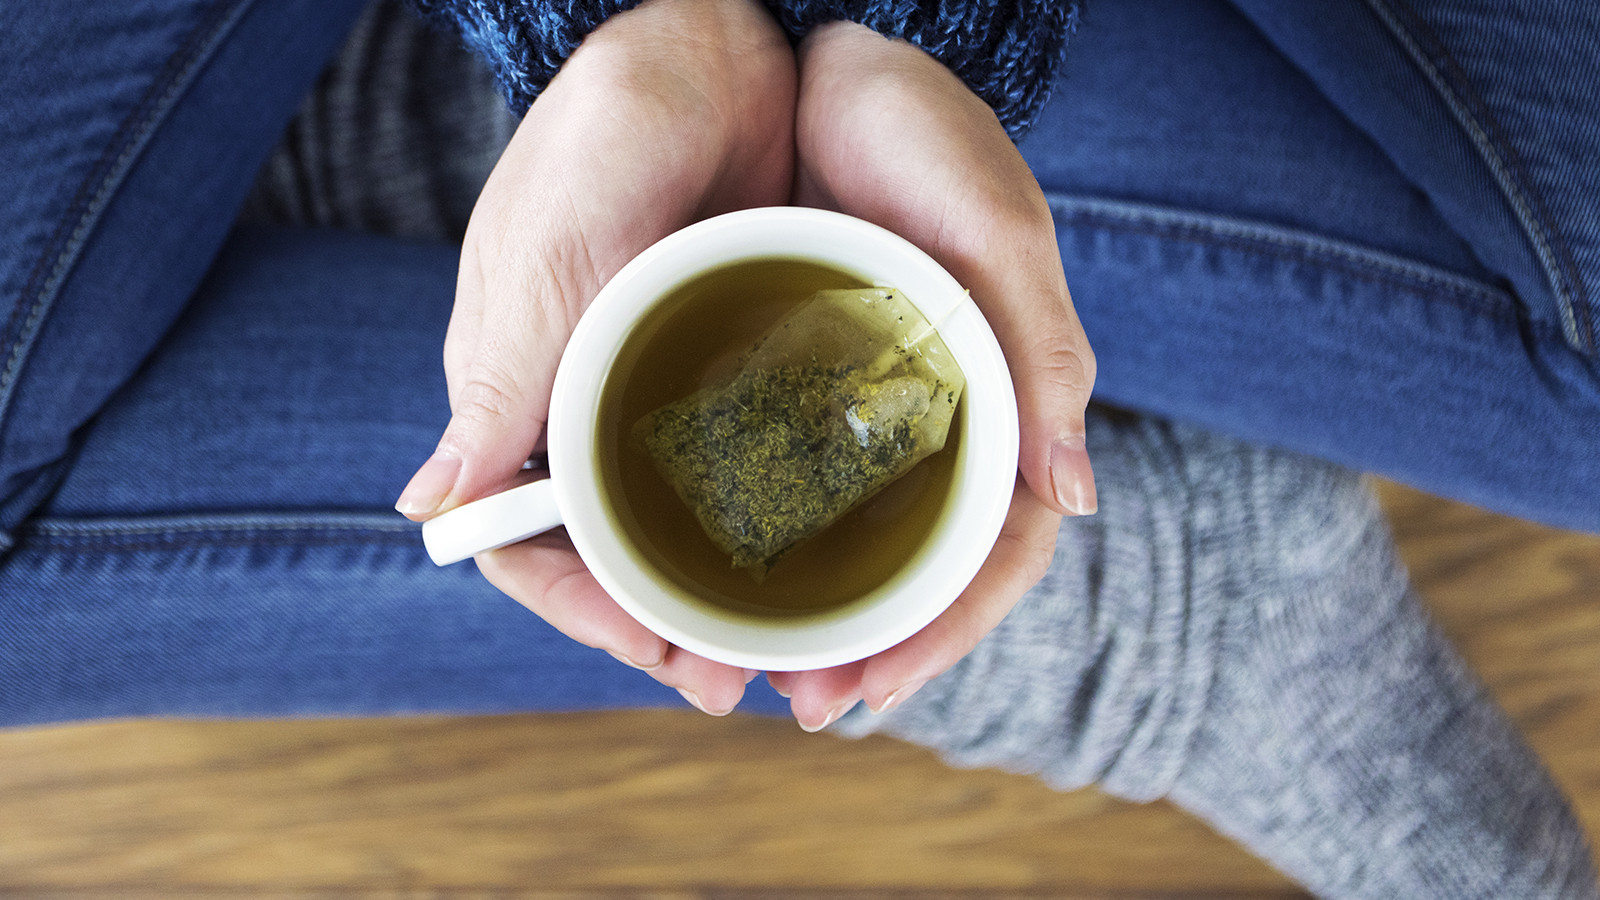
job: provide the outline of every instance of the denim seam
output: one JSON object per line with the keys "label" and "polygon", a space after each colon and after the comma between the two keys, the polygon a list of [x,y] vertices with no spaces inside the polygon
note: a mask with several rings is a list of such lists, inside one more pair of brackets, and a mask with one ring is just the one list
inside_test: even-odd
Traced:
{"label": "denim seam", "polygon": [[1532,244],[1560,310],[1564,340],[1575,349],[1589,356],[1595,352],[1595,337],[1587,303],[1586,289],[1570,249],[1553,223],[1547,207],[1514,146],[1505,140],[1490,107],[1473,89],[1462,68],[1418,14],[1405,6],[1403,0],[1366,0],[1423,73],[1465,131],[1491,171],[1500,190],[1515,212],[1524,234]]}
{"label": "denim seam", "polygon": [[[16,329],[0,378],[0,431],[4,425],[20,374],[60,290],[99,219],[157,129],[206,62],[252,4],[254,0],[239,0],[196,29],[172,58],[164,71],[126,118],[82,185],[31,275],[7,330]],[[34,298],[30,305],[26,299],[31,293]]]}
{"label": "denim seam", "polygon": [[312,513],[292,512],[158,516],[117,519],[42,518],[28,522],[23,529],[23,546],[100,550],[107,552],[128,552],[198,546],[241,546],[334,545],[377,542],[421,548],[418,526],[391,513]]}
{"label": "denim seam", "polygon": [[1386,286],[1399,284],[1472,313],[1516,321],[1519,327],[1543,330],[1560,342],[1565,335],[1541,322],[1517,319],[1515,298],[1494,286],[1381,251],[1275,225],[1124,201],[1053,194],[1046,196],[1058,225],[1067,225],[1074,219],[1112,230],[1190,242],[1208,246],[1223,246],[1294,262],[1335,263],[1346,275]]}
{"label": "denim seam", "polygon": [[395,534],[384,532],[352,532],[336,534],[306,532],[291,538],[286,535],[250,539],[243,536],[223,537],[196,535],[183,539],[131,541],[116,541],[108,539],[42,540],[18,544],[19,551],[31,548],[79,553],[134,553],[165,552],[199,547],[224,548],[255,548],[365,546],[381,545],[416,549],[420,555],[424,549],[419,541],[399,540]]}

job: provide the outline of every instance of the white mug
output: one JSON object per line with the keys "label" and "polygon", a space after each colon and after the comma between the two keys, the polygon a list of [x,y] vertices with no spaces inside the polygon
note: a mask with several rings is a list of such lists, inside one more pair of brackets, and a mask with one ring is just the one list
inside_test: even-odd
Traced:
{"label": "white mug", "polygon": [[[716,662],[761,671],[803,671],[839,665],[871,656],[915,634],[945,610],[971,581],[996,541],[1011,501],[1018,456],[1017,410],[1012,382],[995,336],[967,293],[941,266],[911,243],[877,226],[839,213],[796,207],[770,207],[730,213],[694,224],[659,241],[625,266],[604,287],[581,318],[560,361],[550,407],[547,438],[550,477],[442,513],[422,526],[425,547],[440,566],[564,525],[576,549],[602,588],[633,617],[668,642]],[[802,258],[848,272],[871,284],[896,288],[932,322],[966,377],[954,480],[940,520],[913,559],[867,596],[829,613],[789,618],[744,617],[709,607],[654,570],[629,547],[609,515],[597,446],[597,418],[605,377],[634,326],[655,303],[692,277],[738,261],[774,257]]]}

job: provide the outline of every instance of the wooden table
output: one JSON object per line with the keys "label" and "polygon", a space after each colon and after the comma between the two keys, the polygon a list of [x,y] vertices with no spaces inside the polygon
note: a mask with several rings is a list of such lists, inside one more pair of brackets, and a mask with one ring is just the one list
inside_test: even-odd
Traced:
{"label": "wooden table", "polygon": [[[122,722],[0,732],[0,898],[436,898],[440,900],[633,900],[973,898],[1286,898],[1306,896],[1273,871],[1168,804],[1130,805],[1090,790],[1059,795],[1028,779],[987,771],[952,772],[927,752],[883,738],[854,742],[804,734],[792,723],[737,716],[715,721],[692,711],[537,716],[280,722]],[[1600,833],[1600,538],[1545,529],[1379,484],[1406,559],[1433,610],[1570,794],[1591,833]]]}

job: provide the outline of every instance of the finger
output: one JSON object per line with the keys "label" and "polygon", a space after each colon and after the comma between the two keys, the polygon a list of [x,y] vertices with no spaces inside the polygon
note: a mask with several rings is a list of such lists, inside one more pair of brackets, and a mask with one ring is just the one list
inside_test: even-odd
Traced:
{"label": "finger", "polygon": [[1033,492],[1019,485],[1013,496],[1013,502],[996,544],[974,579],[953,604],[931,624],[907,640],[869,659],[859,684],[860,695],[873,711],[884,711],[900,704],[928,681],[950,668],[977,646],[980,640],[995,628],[1027,590],[1042,578],[1052,559],[1060,517],[1038,499]]}
{"label": "finger", "polygon": [[675,646],[670,649],[662,666],[651,671],[652,678],[668,686],[676,688],[686,701],[701,711],[714,716],[724,716],[732,711],[743,697],[746,685],[756,673],[711,661]]}
{"label": "finger", "polygon": [[791,710],[801,728],[808,732],[819,731],[836,721],[859,701],[862,675],[869,661],[864,660],[832,668],[794,673],[789,680],[791,691]]}
{"label": "finger", "polygon": [[1097,373],[1094,355],[1072,304],[1047,203],[1030,172],[995,121],[991,139],[971,148],[976,154],[955,171],[975,169],[988,159],[996,179],[1009,187],[977,180],[939,189],[948,199],[936,208],[889,210],[883,223],[924,248],[970,291],[1004,351],[1016,393],[1020,438],[1018,466],[1033,493],[1059,514],[1086,515],[1097,511],[1097,498],[1085,437],[1085,412]]}
{"label": "finger", "polygon": [[[507,488],[539,443],[548,414],[550,387],[565,335],[565,319],[556,317],[533,321],[528,315],[529,307],[517,304],[497,304],[484,319],[483,330],[488,334],[455,387],[453,415],[432,455],[412,478],[397,501],[396,509],[414,519],[424,519]],[[507,339],[507,334],[524,334],[527,339],[520,342]]]}
{"label": "finger", "polygon": [[[1089,515],[1098,509],[1093,473],[1086,447],[1085,412],[1094,385],[1095,358],[1070,300],[1052,228],[1046,215],[1031,221],[995,226],[995,233],[978,237],[966,246],[941,252],[942,261],[955,277],[970,289],[1005,352],[1017,396],[1020,438],[1018,467],[1034,494],[1060,515]],[[1011,247],[1012,264],[999,266],[988,263],[1000,257],[991,248]]]}
{"label": "finger", "polygon": [[531,183],[520,175],[550,168],[528,158],[536,153],[525,145],[539,111],[531,111],[491,176],[473,214],[464,243],[455,305],[445,343],[444,362],[452,416],[433,453],[403,491],[395,507],[413,519],[423,519],[507,487],[542,435],[556,364],[579,311],[592,292],[592,271],[584,268],[588,258],[572,208],[544,184]]}
{"label": "finger", "polygon": [[[1022,440],[1019,467],[1032,490],[1058,513],[1089,514],[1098,506],[1084,438],[1084,414],[1095,379],[1095,360],[1068,293],[1048,204],[1030,170],[989,108],[933,57],[903,41],[886,41],[859,25],[837,23],[814,30],[802,45],[796,199],[834,207],[889,228],[926,250],[972,292],[1007,356],[1017,393]],[[886,132],[899,136],[888,153],[878,136]]]}
{"label": "finger", "polygon": [[476,351],[481,334],[485,297],[483,274],[475,247],[464,245],[459,264],[454,299],[443,347],[443,359],[449,405],[453,410],[458,402],[459,392],[472,356]]}
{"label": "finger", "polygon": [[546,536],[479,555],[476,560],[481,572],[493,584],[567,636],[583,644],[609,652],[631,666],[648,671],[660,670],[668,657],[669,644],[633,619],[600,587],[568,542],[554,536]]}
{"label": "finger", "polygon": [[766,676],[769,683],[775,692],[786,699],[792,698],[793,686],[798,675],[796,672],[767,672]]}

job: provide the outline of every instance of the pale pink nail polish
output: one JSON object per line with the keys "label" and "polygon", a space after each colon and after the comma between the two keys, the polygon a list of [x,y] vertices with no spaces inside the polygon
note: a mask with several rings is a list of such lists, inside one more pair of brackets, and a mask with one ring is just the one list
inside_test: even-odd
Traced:
{"label": "pale pink nail polish", "polygon": [[1061,439],[1051,447],[1050,462],[1050,475],[1053,493],[1057,503],[1073,515],[1091,515],[1097,511],[1097,496],[1092,469],[1083,437]]}
{"label": "pale pink nail polish", "polygon": [[626,655],[612,651],[606,651],[614,658],[626,665],[632,668],[648,672],[660,667],[663,663],[659,660],[652,664],[648,665],[639,662]]}
{"label": "pale pink nail polish", "polygon": [[678,688],[680,695],[698,710],[708,715],[719,717],[725,716],[732,712],[733,706],[726,709],[711,709],[706,706],[697,693],[684,689]]}
{"label": "pale pink nail polish", "polygon": [[893,709],[905,701],[927,683],[927,678],[909,683],[894,691],[887,697],[881,706],[873,710],[874,713],[882,713]]}
{"label": "pale pink nail polish", "polygon": [[441,454],[436,452],[418,471],[404,489],[395,506],[396,510],[409,517],[424,516],[434,513],[444,501],[454,486],[461,469],[461,458]]}
{"label": "pale pink nail polish", "polygon": [[808,733],[813,733],[821,731],[830,725],[856,704],[854,700],[831,709],[822,723],[814,727],[799,723],[801,728]]}
{"label": "pale pink nail polish", "polygon": [[774,681],[770,672],[767,679],[774,691],[782,697],[786,699],[790,699],[793,693],[785,687],[780,685],[779,681]]}

